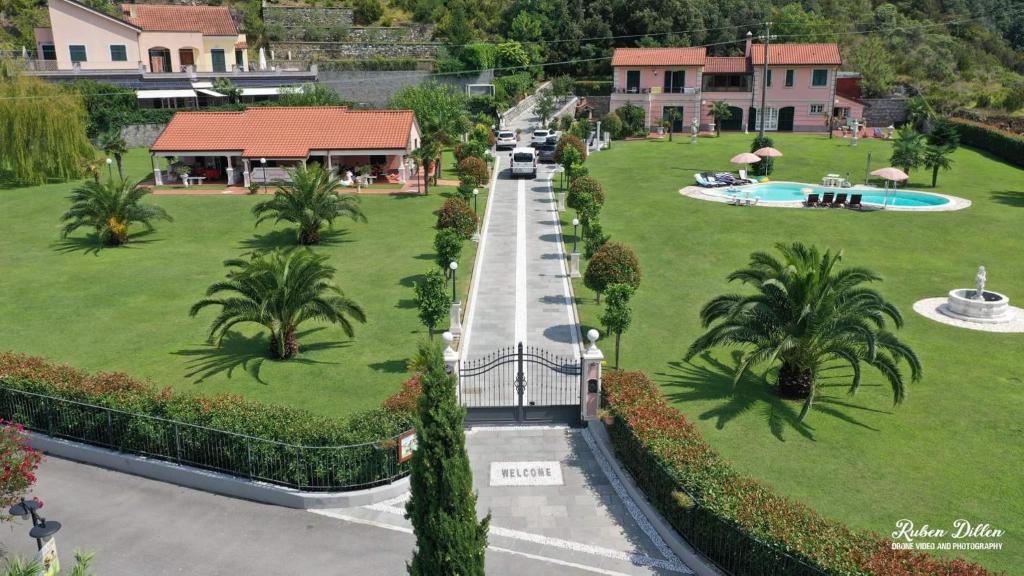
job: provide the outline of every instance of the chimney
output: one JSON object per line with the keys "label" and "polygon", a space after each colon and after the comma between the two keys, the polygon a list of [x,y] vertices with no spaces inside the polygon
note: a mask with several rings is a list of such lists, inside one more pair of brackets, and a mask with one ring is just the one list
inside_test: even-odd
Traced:
{"label": "chimney", "polygon": [[753,35],[751,31],[748,31],[746,35],[745,50],[745,57],[750,58],[751,56],[751,51],[752,41]]}

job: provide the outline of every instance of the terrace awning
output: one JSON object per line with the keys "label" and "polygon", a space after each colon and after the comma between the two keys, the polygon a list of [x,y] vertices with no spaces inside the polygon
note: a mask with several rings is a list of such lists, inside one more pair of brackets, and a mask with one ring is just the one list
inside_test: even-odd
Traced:
{"label": "terrace awning", "polygon": [[137,90],[137,99],[151,99],[174,98],[195,98],[197,95],[195,90],[187,89],[178,89],[174,90]]}
{"label": "terrace awning", "polygon": [[200,88],[195,91],[213,97],[227,97],[223,94],[215,91],[211,89]]}
{"label": "terrace awning", "polygon": [[241,96],[266,96],[277,95],[281,93],[281,87],[253,87],[251,88],[241,88]]}

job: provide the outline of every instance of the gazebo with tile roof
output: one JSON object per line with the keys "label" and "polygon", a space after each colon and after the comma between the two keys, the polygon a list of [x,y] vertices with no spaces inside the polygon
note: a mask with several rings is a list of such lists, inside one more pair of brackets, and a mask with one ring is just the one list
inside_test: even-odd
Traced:
{"label": "gazebo with tile roof", "polygon": [[178,112],[151,146],[155,183],[162,186],[161,158],[181,160],[215,179],[222,177],[229,186],[237,183],[236,170],[241,164],[243,185],[248,186],[252,180],[263,182],[287,178],[285,168],[312,161],[321,162],[329,171],[373,164],[382,173],[404,183],[408,175],[409,154],[419,146],[420,131],[413,112],[408,110],[350,110],[344,107],[255,107],[239,112]]}

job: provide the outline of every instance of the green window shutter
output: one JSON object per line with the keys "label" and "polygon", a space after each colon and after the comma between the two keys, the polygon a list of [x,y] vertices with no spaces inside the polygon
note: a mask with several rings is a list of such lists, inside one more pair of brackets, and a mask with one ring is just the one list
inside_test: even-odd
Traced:
{"label": "green window shutter", "polygon": [[214,72],[225,72],[226,70],[225,54],[223,49],[211,49],[212,67]]}
{"label": "green window shutter", "polygon": [[828,73],[827,69],[814,69],[812,75],[812,86],[823,86],[827,85]]}
{"label": "green window shutter", "polygon": [[127,53],[125,45],[110,45],[110,54],[112,62],[127,62]]}
{"label": "green window shutter", "polygon": [[86,47],[83,45],[69,45],[69,52],[70,58],[72,63],[83,62],[87,61]]}
{"label": "green window shutter", "polygon": [[786,69],[785,86],[788,87],[794,87],[794,81],[795,71],[792,69]]}

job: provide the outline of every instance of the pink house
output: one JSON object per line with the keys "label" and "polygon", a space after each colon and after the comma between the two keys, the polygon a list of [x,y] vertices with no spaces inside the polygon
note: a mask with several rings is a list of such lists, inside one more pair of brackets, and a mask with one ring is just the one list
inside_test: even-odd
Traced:
{"label": "pink house", "polygon": [[767,61],[767,88],[765,93],[765,45],[752,43],[752,36],[748,34],[744,57],[708,57],[704,48],[617,48],[612,59],[614,86],[611,98],[611,111],[629,103],[644,108],[648,126],[657,127],[675,111],[675,131],[687,129],[696,117],[704,130],[713,127],[714,119],[710,114],[712,103],[724,100],[733,114],[721,123],[721,130],[755,130],[760,128],[761,97],[765,97],[765,131],[825,131],[828,113],[840,118],[863,118],[863,104],[836,94],[836,77],[842,61],[837,44],[774,44],[770,46]]}
{"label": "pink house", "polygon": [[48,6],[51,27],[36,29],[37,52],[41,60],[51,64],[47,70],[137,70],[150,73],[192,72],[226,72],[237,67],[246,68],[246,36],[239,33],[228,8],[224,6],[125,4],[118,6],[116,15],[110,15],[71,0],[49,0]]}

